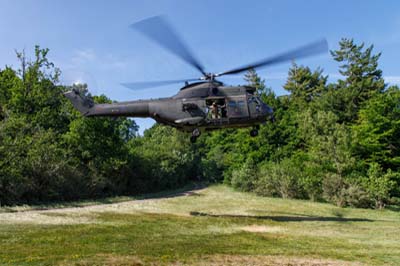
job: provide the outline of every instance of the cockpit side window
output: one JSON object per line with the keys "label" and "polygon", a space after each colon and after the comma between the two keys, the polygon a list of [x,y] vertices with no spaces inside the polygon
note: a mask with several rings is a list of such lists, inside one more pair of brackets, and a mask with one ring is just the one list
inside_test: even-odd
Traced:
{"label": "cockpit side window", "polygon": [[261,112],[261,102],[259,98],[255,96],[252,96],[248,98],[248,101],[250,113],[252,117],[257,117]]}

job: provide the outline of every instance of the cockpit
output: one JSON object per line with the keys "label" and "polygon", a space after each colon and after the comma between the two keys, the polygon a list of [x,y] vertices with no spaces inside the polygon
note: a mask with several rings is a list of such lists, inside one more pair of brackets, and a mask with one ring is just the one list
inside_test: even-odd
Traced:
{"label": "cockpit", "polygon": [[250,95],[248,98],[248,103],[250,114],[251,117],[264,116],[271,116],[273,113],[273,109],[263,102],[259,96],[255,95]]}

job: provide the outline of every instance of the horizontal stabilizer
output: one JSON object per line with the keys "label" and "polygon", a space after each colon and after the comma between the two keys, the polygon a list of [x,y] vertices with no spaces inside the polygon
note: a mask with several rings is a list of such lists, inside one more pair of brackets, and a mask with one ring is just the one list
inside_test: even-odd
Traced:
{"label": "horizontal stabilizer", "polygon": [[88,114],[90,110],[94,105],[93,100],[89,98],[85,97],[82,96],[79,92],[79,91],[72,89],[74,90],[69,91],[63,94],[71,101],[71,102],[75,109],[76,109],[83,115],[88,115]]}

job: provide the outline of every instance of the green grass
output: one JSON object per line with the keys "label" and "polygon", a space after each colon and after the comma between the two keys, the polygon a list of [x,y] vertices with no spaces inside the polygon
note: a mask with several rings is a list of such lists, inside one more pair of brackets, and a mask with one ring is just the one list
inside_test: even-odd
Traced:
{"label": "green grass", "polygon": [[258,197],[252,194],[235,192],[224,186],[214,186],[185,195],[179,194],[163,194],[170,197],[161,198],[156,195],[155,199],[134,200],[93,206],[42,211],[33,210],[24,212],[0,213],[0,265],[168,265],[172,264],[181,265],[338,265],[354,264],[369,265],[398,265],[400,261],[400,212],[387,210],[343,209],[327,204],[300,201]]}

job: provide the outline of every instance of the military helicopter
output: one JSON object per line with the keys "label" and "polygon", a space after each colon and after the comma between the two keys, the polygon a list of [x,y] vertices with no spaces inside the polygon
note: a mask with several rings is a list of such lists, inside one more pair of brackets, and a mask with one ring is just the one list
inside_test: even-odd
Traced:
{"label": "military helicopter", "polygon": [[174,96],[166,98],[120,102],[108,104],[94,104],[92,100],[86,97],[80,92],[74,89],[64,94],[70,99],[74,107],[83,115],[88,117],[101,116],[151,117],[158,123],[169,125],[186,132],[191,132],[191,141],[195,142],[202,132],[223,128],[251,127],[250,136],[257,136],[260,123],[261,124],[274,119],[272,108],[263,102],[257,93],[257,88],[249,86],[225,86],[217,77],[242,73],[246,71],[316,54],[326,52],[328,48],[326,40],[321,40],[293,50],[249,64],[218,73],[208,73],[163,16],[154,16],[131,25],[132,28],[142,33],[148,38],[174,54],[197,70],[203,75],[199,78],[145,82],[122,83],[122,85],[132,89],[140,89],[185,82],[185,86]]}

